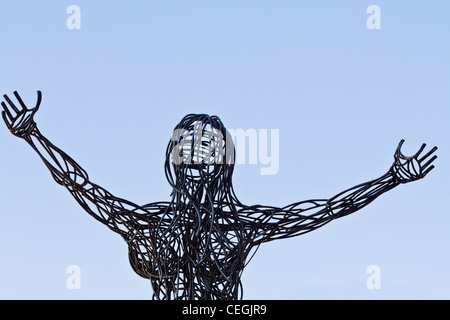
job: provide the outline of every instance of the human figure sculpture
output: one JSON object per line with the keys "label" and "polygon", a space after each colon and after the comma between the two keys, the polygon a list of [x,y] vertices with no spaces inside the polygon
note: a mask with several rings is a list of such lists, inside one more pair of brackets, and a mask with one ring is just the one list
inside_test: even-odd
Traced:
{"label": "human figure sculpture", "polygon": [[28,109],[17,92],[13,92],[19,104],[18,106],[4,94],[2,117],[12,134],[24,140],[37,152],[57,183],[65,187],[82,207],[93,217],[121,236],[128,243],[130,265],[137,274],[151,281],[154,299],[243,299],[241,275],[248,260],[259,245],[269,241],[297,236],[314,230],[336,219],[350,214],[362,208],[384,193],[402,184],[418,180],[426,176],[434,167],[436,146],[424,154],[425,144],[411,157],[404,156],[401,151],[403,139],[394,153],[394,162],[387,173],[376,179],[355,186],[327,199],[316,199],[297,202],[281,208],[261,205],[246,205],[240,202],[233,189],[234,149],[230,136],[218,116],[187,114],[176,127],[166,150],[165,172],[172,191],[169,201],[139,205],[118,197],[91,181],[86,171],[70,157],[41,134],[34,119],[41,102],[41,94],[39,90],[36,107]]}

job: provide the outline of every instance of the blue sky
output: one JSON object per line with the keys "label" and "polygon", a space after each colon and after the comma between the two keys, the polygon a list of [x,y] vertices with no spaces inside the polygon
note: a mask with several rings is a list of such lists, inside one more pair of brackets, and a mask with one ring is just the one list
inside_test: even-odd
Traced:
{"label": "blue sky", "polygon": [[[38,3],[21,0],[0,4],[1,69],[0,86],[2,95],[18,91],[29,106],[35,102],[37,89],[43,91],[43,101],[36,120],[42,133],[86,169],[93,181],[118,196],[141,204],[169,199],[170,190],[163,171],[165,149],[175,125],[188,113],[217,114],[228,128],[278,129],[280,136],[279,172],[274,175],[260,175],[260,165],[236,165],[233,185],[241,201],[248,204],[283,205],[312,198],[328,198],[356,184],[379,177],[389,169],[397,143],[405,138],[404,153],[413,155],[423,142],[439,147],[435,170],[422,181],[400,186],[358,212],[304,236],[264,244],[244,271],[243,279],[245,299],[450,299],[450,250],[448,193],[450,72],[450,26],[447,21],[450,4],[445,1],[266,1],[107,1],[48,1]],[[9,134],[5,126],[0,126],[0,193],[2,222],[0,226],[0,299],[150,299],[152,293],[149,282],[137,276],[129,266],[125,241],[87,215],[67,192],[53,181],[48,171],[28,145]],[[74,3],[81,8],[81,30],[68,30],[66,8]],[[81,290],[70,290],[66,288],[67,266],[78,265],[81,271]],[[366,25],[368,5],[377,4],[381,11],[381,30],[369,30]],[[381,289],[368,290],[366,269],[373,264],[381,269]]]}

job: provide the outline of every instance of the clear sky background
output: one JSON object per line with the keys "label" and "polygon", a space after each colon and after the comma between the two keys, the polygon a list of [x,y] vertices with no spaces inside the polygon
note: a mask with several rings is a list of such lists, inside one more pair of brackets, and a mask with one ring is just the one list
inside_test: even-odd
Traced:
{"label": "clear sky background", "polygon": [[[263,245],[243,273],[244,299],[450,299],[449,113],[450,101],[450,1],[276,1],[272,0],[186,1],[20,1],[3,2],[0,6],[0,88],[3,95],[17,90],[31,107],[36,102],[36,90],[43,90],[43,101],[36,120],[42,133],[86,169],[93,181],[118,196],[142,204],[169,199],[170,189],[163,172],[165,150],[174,126],[188,113],[217,114],[228,128],[280,130],[280,168],[276,175],[260,175],[260,165],[237,164],[233,182],[238,196],[246,204],[282,205],[313,198],[328,198],[349,187],[379,177],[389,169],[399,140],[406,139],[403,152],[413,155],[423,142],[439,147],[436,168],[423,180],[398,187],[358,212],[306,235]],[[150,283],[136,275],[129,266],[126,242],[84,212],[66,190],[55,183],[43,163],[26,143],[12,136],[2,123],[0,127],[0,299],[151,299]],[[74,3],[81,8],[81,30],[68,30],[66,8]],[[374,4],[381,8],[381,30],[368,30],[366,7]],[[81,271],[81,290],[68,290],[66,267],[77,264]],[[368,266],[377,265],[381,272],[381,289],[367,289]]]}

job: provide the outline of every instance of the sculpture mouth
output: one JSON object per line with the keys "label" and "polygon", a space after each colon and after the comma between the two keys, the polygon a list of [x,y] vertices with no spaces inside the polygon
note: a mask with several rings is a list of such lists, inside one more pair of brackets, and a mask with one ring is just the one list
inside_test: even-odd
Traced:
{"label": "sculpture mouth", "polygon": [[180,168],[183,172],[183,175],[185,179],[200,181],[201,180],[207,181],[211,180],[219,175],[222,171],[220,165],[214,164],[200,163],[202,164],[185,164]]}

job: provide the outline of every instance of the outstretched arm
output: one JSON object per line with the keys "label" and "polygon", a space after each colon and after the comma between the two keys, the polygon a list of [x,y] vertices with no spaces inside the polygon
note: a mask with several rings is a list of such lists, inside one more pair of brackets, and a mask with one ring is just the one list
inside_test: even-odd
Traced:
{"label": "outstretched arm", "polygon": [[64,152],[55,146],[45,137],[40,133],[34,120],[34,116],[39,108],[41,100],[41,92],[38,90],[38,100],[35,108],[31,109],[27,108],[17,92],[13,92],[20,106],[16,106],[5,94],[4,97],[9,105],[8,107],[3,101],[1,104],[4,110],[2,116],[8,128],[12,134],[25,140],[38,154],[51,173],[57,183],[67,188],[81,206],[91,215],[96,219],[106,225],[112,230],[126,237],[130,235],[130,231],[134,231],[140,228],[139,222],[145,221],[151,218],[151,214],[142,207],[131,202],[114,196],[106,190],[90,181],[87,172]]}
{"label": "outstretched arm", "polygon": [[250,207],[243,207],[241,214],[247,222],[258,225],[257,243],[295,236],[312,231],[335,219],[348,215],[366,206],[382,194],[403,183],[419,180],[427,175],[435,167],[431,163],[438,157],[435,155],[431,156],[438,148],[432,148],[427,154],[421,155],[426,146],[422,145],[419,151],[413,156],[407,157],[402,154],[401,149],[404,140],[402,140],[397,149],[394,156],[395,161],[388,172],[379,178],[356,186],[346,190],[328,199],[302,201],[282,208],[256,206]]}

